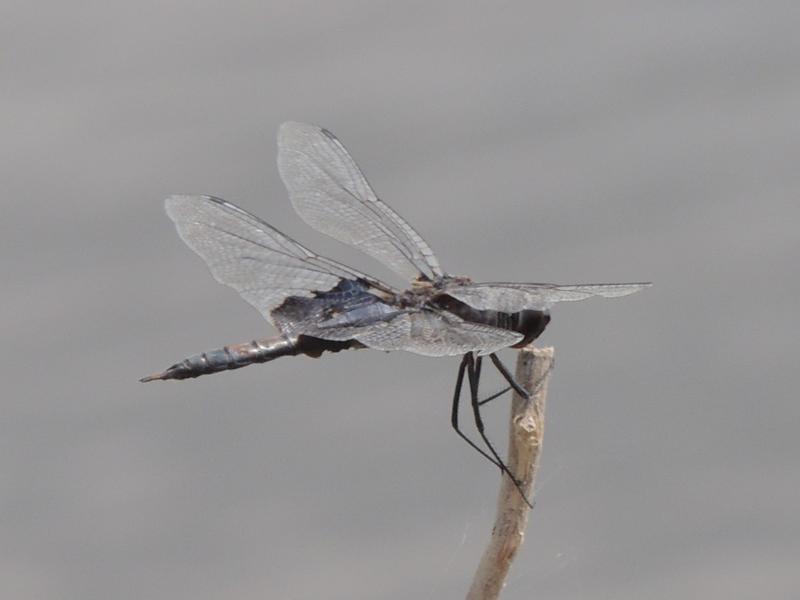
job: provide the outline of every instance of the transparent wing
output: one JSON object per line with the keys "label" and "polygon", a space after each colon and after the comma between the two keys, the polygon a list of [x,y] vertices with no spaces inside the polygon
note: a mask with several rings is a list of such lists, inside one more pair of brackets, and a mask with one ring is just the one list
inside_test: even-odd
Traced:
{"label": "transparent wing", "polygon": [[452,284],[444,288],[444,292],[479,310],[492,310],[511,313],[526,309],[547,310],[556,302],[577,301],[595,297],[615,298],[632,294],[652,285],[651,283],[620,283],[559,285],[543,283],[496,283]]}
{"label": "transparent wing", "polygon": [[278,168],[296,212],[313,228],[355,247],[376,259],[410,282],[422,275],[430,279],[440,277],[442,272],[431,249],[418,233],[392,209],[379,199],[346,149],[332,133],[316,126],[302,123],[287,122],[280,127],[278,135]]}
{"label": "transparent wing", "polygon": [[491,353],[519,342],[523,336],[516,332],[465,321],[454,315],[425,310],[417,312],[408,312],[400,315],[391,320],[374,324],[360,332],[356,332],[353,337],[368,347],[381,350],[403,350],[426,356],[443,356],[458,355],[473,351],[482,355]]}
{"label": "transparent wing", "polygon": [[176,225],[179,235],[188,246],[204,259],[216,280],[233,288],[268,320],[276,325],[270,313],[289,296],[314,297],[314,293],[333,289],[344,279],[362,279],[378,290],[393,293],[390,287],[350,268],[315,254],[253,215],[221,199],[207,196],[172,196],[165,201],[166,212]]}
{"label": "transparent wing", "polygon": [[[412,309],[406,310],[378,302],[373,303],[343,311],[337,310],[332,317],[327,317],[324,308],[314,317],[315,310],[301,312],[301,319],[294,319],[286,332],[290,335],[302,334],[323,339],[341,341],[354,339],[373,349],[388,351],[403,350],[427,356],[439,356],[458,355],[473,351],[483,355],[514,345],[523,338],[521,333],[469,322],[449,313]],[[280,322],[285,310],[284,305],[275,311],[275,317]]]}
{"label": "transparent wing", "polygon": [[387,321],[393,319],[405,310],[377,294],[374,288],[358,280],[342,279],[341,283],[332,290],[318,294],[313,298],[291,296],[271,312],[272,318],[277,327],[286,335],[291,337],[301,334],[324,339],[341,341],[353,339],[355,335],[374,323]]}

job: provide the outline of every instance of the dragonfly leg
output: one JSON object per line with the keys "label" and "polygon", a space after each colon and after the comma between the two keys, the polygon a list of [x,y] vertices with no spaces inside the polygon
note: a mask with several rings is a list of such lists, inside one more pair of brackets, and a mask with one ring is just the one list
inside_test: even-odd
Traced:
{"label": "dragonfly leg", "polygon": [[[482,356],[475,357],[475,388],[479,390],[480,384],[480,379],[482,367]],[[509,386],[485,399],[479,401],[479,405],[482,405],[491,401],[502,395],[512,388]]]}
{"label": "dragonfly leg", "polygon": [[479,401],[478,404],[481,406],[503,395],[512,389],[510,385],[484,399]]}
{"label": "dragonfly leg", "polygon": [[465,354],[459,367],[451,411],[451,424],[456,433],[473,448],[493,464],[502,470],[501,461],[499,462],[487,453],[462,432],[459,426],[459,407],[463,382],[468,360],[471,362],[472,354]]}
{"label": "dragonfly leg", "polygon": [[[525,502],[533,509],[532,503],[527,498],[521,486],[521,482],[512,474],[491,443],[486,434],[484,424],[480,412],[480,404],[478,398],[478,389],[479,371],[476,371],[476,365],[471,354],[466,354],[465,358],[468,380],[470,388],[471,403],[476,427],[482,439],[491,453],[502,472],[508,476],[515,486]],[[481,362],[477,362],[478,367]]]}
{"label": "dragonfly leg", "polygon": [[491,353],[489,356],[497,369],[517,394],[526,399],[530,399],[531,395],[517,383],[513,376],[510,372],[500,360],[495,353]]}
{"label": "dragonfly leg", "polygon": [[478,404],[484,404],[504,393],[510,389],[514,389],[518,394],[527,400],[537,393],[538,393],[542,384],[553,368],[553,362],[551,361],[547,371],[535,384],[531,392],[528,392],[519,385],[505,366],[494,353],[489,356],[497,368],[510,385],[502,391],[483,400]]}

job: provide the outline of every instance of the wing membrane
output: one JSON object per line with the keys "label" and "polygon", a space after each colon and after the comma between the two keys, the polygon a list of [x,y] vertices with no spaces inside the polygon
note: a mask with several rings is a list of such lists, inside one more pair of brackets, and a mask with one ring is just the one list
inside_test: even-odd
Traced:
{"label": "wing membrane", "polygon": [[268,320],[276,324],[270,312],[280,305],[288,296],[313,297],[318,292],[331,290],[344,279],[362,279],[377,289],[393,292],[388,286],[350,268],[315,254],[253,215],[236,206],[221,199],[208,196],[174,196],[167,199],[165,205],[167,214],[174,222],[182,240],[206,262],[216,280],[233,288]]}
{"label": "wing membrane", "polygon": [[355,334],[354,338],[369,347],[381,350],[403,350],[426,356],[443,356],[460,355],[474,350],[481,355],[488,354],[517,343],[523,336],[516,332],[465,321],[454,315],[425,310],[417,312],[406,312],[389,321],[374,324]]}
{"label": "wing membrane", "polygon": [[376,259],[409,281],[423,275],[430,280],[442,275],[438,262],[429,246],[415,230],[392,209],[379,199],[346,149],[332,133],[316,126],[301,123],[289,122],[281,125],[278,136],[278,168],[296,212],[313,228],[355,247]]}
{"label": "wing membrane", "polygon": [[445,287],[444,292],[479,310],[492,310],[511,313],[526,309],[547,310],[556,302],[577,301],[595,297],[615,298],[625,296],[639,291],[651,285],[650,283],[619,283],[560,285],[541,283],[512,283],[499,282],[493,283],[455,284]]}

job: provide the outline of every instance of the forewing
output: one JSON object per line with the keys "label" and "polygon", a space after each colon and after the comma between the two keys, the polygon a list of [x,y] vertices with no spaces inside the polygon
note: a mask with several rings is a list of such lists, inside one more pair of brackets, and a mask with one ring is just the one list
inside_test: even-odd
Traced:
{"label": "forewing", "polygon": [[278,168],[296,212],[313,228],[355,247],[376,259],[410,282],[422,275],[431,280],[442,275],[438,262],[430,248],[418,233],[392,209],[379,199],[346,149],[331,132],[313,125],[287,121],[280,127],[278,138]]}
{"label": "forewing", "polygon": [[442,356],[459,355],[473,351],[481,355],[491,353],[519,342],[523,337],[520,333],[465,321],[454,315],[424,310],[417,312],[407,312],[389,321],[374,324],[362,332],[356,333],[355,338],[366,346],[381,350],[403,350],[426,356]]}
{"label": "forewing", "polygon": [[445,287],[444,292],[479,310],[492,310],[511,313],[526,309],[547,310],[556,302],[577,301],[595,297],[615,298],[625,296],[639,291],[651,285],[650,283],[620,283],[559,285],[543,283],[497,283],[453,284]]}
{"label": "forewing", "polygon": [[350,268],[315,254],[255,216],[224,200],[208,196],[174,196],[167,199],[165,205],[168,216],[174,221],[180,236],[187,245],[205,260],[216,280],[233,288],[268,320],[275,324],[270,313],[289,296],[314,297],[316,292],[331,290],[344,279],[362,279],[379,289],[390,291],[389,287]]}

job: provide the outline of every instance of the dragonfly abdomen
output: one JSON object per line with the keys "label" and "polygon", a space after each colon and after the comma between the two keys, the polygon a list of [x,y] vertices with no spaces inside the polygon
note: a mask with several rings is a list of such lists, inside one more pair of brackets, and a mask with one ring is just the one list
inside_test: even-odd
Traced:
{"label": "dragonfly abdomen", "polygon": [[352,348],[362,348],[365,346],[354,340],[332,341],[301,335],[296,338],[276,337],[227,346],[193,355],[171,366],[163,372],[142,378],[141,382],[173,379],[178,380],[192,378],[223,371],[237,369],[252,364],[267,362],[283,356],[303,354],[316,358],[326,351],[335,352]]}
{"label": "dragonfly abdomen", "polygon": [[296,341],[281,337],[256,340],[246,343],[231,345],[193,355],[173,365],[161,373],[142,378],[142,382],[173,379],[180,380],[223,371],[237,369],[251,364],[266,362],[282,356],[296,354],[300,351],[297,347]]}

